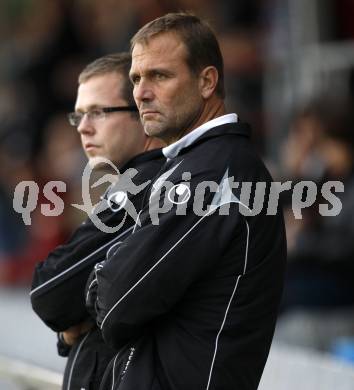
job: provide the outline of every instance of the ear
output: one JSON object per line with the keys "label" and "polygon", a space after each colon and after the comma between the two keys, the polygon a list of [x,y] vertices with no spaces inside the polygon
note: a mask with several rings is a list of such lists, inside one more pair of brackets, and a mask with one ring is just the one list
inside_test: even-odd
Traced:
{"label": "ear", "polygon": [[199,87],[201,94],[204,99],[208,99],[214,92],[216,88],[218,80],[218,73],[217,69],[213,66],[208,66],[202,70],[199,76]]}

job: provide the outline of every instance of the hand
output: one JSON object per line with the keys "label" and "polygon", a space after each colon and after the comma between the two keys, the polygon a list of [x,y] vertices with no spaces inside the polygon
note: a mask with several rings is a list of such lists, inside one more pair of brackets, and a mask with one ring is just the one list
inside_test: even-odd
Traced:
{"label": "hand", "polygon": [[63,339],[66,344],[70,346],[74,345],[81,336],[82,335],[88,332],[93,326],[92,322],[87,321],[71,327],[61,333]]}

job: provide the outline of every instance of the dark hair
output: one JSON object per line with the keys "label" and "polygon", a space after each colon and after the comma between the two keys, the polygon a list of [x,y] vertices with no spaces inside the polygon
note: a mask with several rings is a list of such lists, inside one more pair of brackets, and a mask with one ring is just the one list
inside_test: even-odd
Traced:
{"label": "dark hair", "polygon": [[224,78],[223,59],[219,45],[214,33],[209,25],[191,13],[179,12],[181,13],[169,13],[150,22],[144,26],[135,34],[131,40],[131,50],[138,43],[147,44],[150,38],[158,34],[168,32],[173,32],[177,34],[185,45],[187,49],[187,64],[193,73],[198,74],[205,66],[213,66],[217,69],[219,78],[216,88],[216,92],[221,98],[225,98],[224,83]]}
{"label": "dark hair", "polygon": [[80,74],[78,80],[79,84],[85,82],[91,78],[97,76],[104,75],[110,73],[117,73],[123,75],[123,84],[121,87],[121,94],[123,98],[127,101],[128,105],[136,105],[133,96],[133,87],[130,81],[129,76],[129,72],[131,65],[131,54],[127,52],[122,53],[115,53],[106,55],[95,60],[86,66]]}

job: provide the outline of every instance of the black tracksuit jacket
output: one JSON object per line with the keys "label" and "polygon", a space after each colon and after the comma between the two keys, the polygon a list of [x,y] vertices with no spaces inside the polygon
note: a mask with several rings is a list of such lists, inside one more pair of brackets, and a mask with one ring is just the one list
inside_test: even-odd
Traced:
{"label": "black tracksuit jacket", "polygon": [[[250,143],[248,126],[241,123],[216,126],[208,131],[166,163],[161,176],[155,181],[146,197],[140,218],[141,224],[95,272],[96,285],[88,291],[88,296],[93,297],[97,318],[105,342],[117,351],[105,373],[100,389],[142,390],[255,390],[258,386],[271,344],[282,290],[286,253],[285,233],[282,212],[279,207],[274,215],[266,215],[268,190],[272,179]],[[265,205],[258,214],[250,217],[245,206],[248,197],[241,193],[241,183],[263,182],[266,186]],[[255,209],[259,200],[250,192],[250,206]],[[231,180],[240,183],[239,187],[230,184]],[[165,211],[158,214],[158,207]]]}
{"label": "black tracksuit jacket", "polygon": [[[126,213],[124,207],[115,212],[109,207],[98,214],[100,220],[112,229],[122,223],[121,227],[117,233],[106,233],[97,228],[89,218],[77,229],[67,243],[58,247],[42,262],[36,265],[34,273],[30,296],[33,309],[44,322],[53,330],[59,332],[67,329],[84,321],[90,320],[85,304],[85,287],[89,275],[95,264],[105,259],[109,248],[114,249],[125,236],[131,233],[135,221]],[[98,389],[99,383],[107,364],[115,354],[114,350],[104,344],[99,329],[95,326],[89,333],[81,338],[78,343],[71,348],[66,348],[60,341],[58,345],[59,353],[64,356],[70,354],[64,375],[63,390]],[[160,150],[154,150],[136,156],[123,167],[120,172],[123,176],[130,168],[135,174],[132,179],[136,186],[142,185],[155,177],[165,160]],[[100,202],[100,206],[107,206],[107,200],[111,194],[125,190],[122,180],[110,187]],[[138,212],[141,208],[144,191],[132,194],[127,191],[128,198]],[[115,205],[113,196],[112,207],[117,210],[120,205]]]}

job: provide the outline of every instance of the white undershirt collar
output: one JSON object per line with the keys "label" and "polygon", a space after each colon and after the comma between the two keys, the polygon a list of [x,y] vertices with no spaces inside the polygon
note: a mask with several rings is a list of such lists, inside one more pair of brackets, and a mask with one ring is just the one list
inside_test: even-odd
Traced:
{"label": "white undershirt collar", "polygon": [[227,114],[213,119],[203,124],[184,136],[180,139],[172,144],[162,149],[164,156],[169,159],[175,158],[179,154],[180,150],[190,145],[195,142],[195,140],[211,129],[218,126],[229,123],[237,123],[238,119],[237,114],[231,113],[232,114]]}

